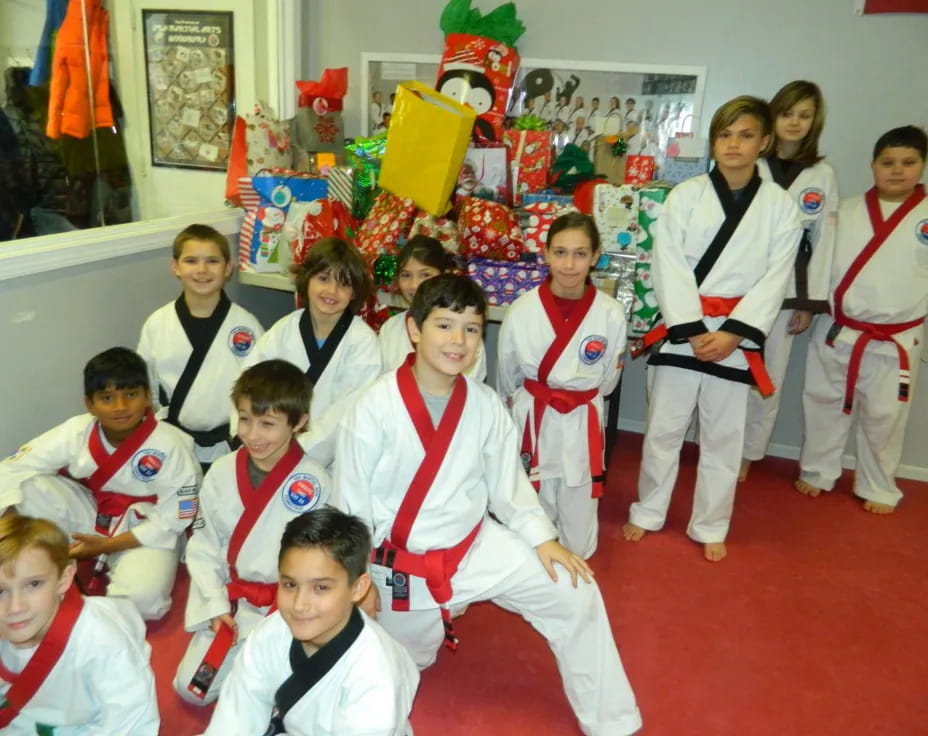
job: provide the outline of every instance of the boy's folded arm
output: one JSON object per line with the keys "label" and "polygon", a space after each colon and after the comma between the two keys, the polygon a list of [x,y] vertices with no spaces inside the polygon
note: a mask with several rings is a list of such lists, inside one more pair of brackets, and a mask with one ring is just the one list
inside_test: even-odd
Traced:
{"label": "boy's folded arm", "polygon": [[25,480],[37,475],[52,475],[67,467],[79,451],[79,441],[86,438],[86,433],[80,433],[74,425],[92,423],[87,415],[81,415],[70,419],[47,431],[23,445],[12,455],[0,462],[0,509],[18,504],[22,501],[22,492],[20,486]]}

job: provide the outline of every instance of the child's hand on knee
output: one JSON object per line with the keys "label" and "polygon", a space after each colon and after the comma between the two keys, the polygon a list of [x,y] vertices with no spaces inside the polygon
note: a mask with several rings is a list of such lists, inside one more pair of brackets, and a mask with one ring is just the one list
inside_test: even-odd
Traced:
{"label": "child's hand on knee", "polygon": [[535,549],[539,558],[552,581],[559,580],[553,563],[558,563],[570,574],[573,587],[577,586],[577,574],[588,584],[592,581],[593,572],[582,558],[563,546],[555,540],[550,540],[539,545]]}

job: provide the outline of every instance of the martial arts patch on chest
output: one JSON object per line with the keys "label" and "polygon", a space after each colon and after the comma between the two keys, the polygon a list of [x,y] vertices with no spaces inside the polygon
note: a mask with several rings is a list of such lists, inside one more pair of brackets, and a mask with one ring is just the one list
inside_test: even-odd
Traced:
{"label": "martial arts patch on chest", "polygon": [[928,218],[926,218],[917,223],[915,230],[916,238],[921,245],[928,245]]}
{"label": "martial arts patch on chest", "polygon": [[598,362],[605,354],[608,342],[606,337],[601,335],[591,335],[582,340],[579,351],[579,355],[582,362],[588,365],[592,365]]}
{"label": "martial arts patch on chest", "polygon": [[229,333],[227,344],[233,355],[239,358],[243,358],[249,354],[255,342],[255,334],[248,326],[235,326]]}
{"label": "martial arts patch on chest", "polygon": [[301,514],[313,509],[318,505],[321,494],[320,481],[314,476],[307,473],[298,473],[289,477],[283,485],[281,492],[283,503],[288,510],[294,513]]}
{"label": "martial arts patch on chest", "polygon": [[810,187],[801,191],[798,200],[798,205],[803,213],[809,215],[816,215],[822,211],[826,200],[824,191],[816,187]]}
{"label": "martial arts patch on chest", "polygon": [[147,448],[138,451],[133,457],[130,463],[133,475],[136,479],[145,482],[149,482],[155,478],[162,468],[165,458],[165,453],[153,448]]}

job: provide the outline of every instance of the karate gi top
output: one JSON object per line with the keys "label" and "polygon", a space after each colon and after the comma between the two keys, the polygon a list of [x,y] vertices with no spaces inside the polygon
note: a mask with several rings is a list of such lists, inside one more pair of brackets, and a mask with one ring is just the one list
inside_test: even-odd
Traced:
{"label": "karate gi top", "polygon": [[[177,543],[177,537],[189,526],[196,514],[197,494],[201,479],[201,468],[193,455],[193,438],[165,422],[157,422],[154,430],[141,447],[105,484],[102,490],[138,497],[157,496],[156,503],[140,501],[131,505],[139,520],[131,522],[131,532],[142,546],[173,550]],[[87,445],[91,432],[100,432],[104,447],[111,454],[114,449],[107,441],[92,414],[82,414],[72,418],[34,439],[0,464],[0,510],[18,504],[22,499],[21,482],[38,475],[54,475],[63,468],[73,479],[88,479],[98,468]]]}
{"label": "karate gi top", "polygon": [[[558,537],[521,465],[519,454],[520,433],[497,394],[489,387],[467,378],[465,407],[442,464],[414,522],[406,547],[410,553],[421,554],[429,550],[450,548],[467,537],[489,511],[532,547]],[[398,389],[395,370],[379,378],[353,406],[340,423],[337,436],[333,504],[361,518],[371,530],[375,549],[390,533],[401,503],[426,453]],[[523,558],[502,554],[494,556],[481,555],[487,566],[469,577],[472,582],[479,578],[479,587],[470,591],[452,582],[456,596],[478,595],[511,573]],[[410,610],[422,610],[438,608],[422,577],[410,577]],[[459,568],[459,574],[474,557],[473,550],[483,545],[501,543],[493,521],[486,520]]]}
{"label": "karate gi top", "polygon": [[[697,288],[694,269],[726,219],[723,208],[709,175],[705,174],[687,180],[673,189],[668,197],[657,225],[653,255],[652,277],[657,300],[670,337],[650,359],[651,364],[678,366],[745,383],[753,383],[744,355],[739,349],[718,363],[697,361],[687,337],[707,331],[725,330],[741,336],[741,348],[760,349],[778,314],[791,277],[801,233],[798,209],[790,196],[773,181],[762,181],[752,203],[708,275]],[[728,317],[704,317],[700,295],[719,297],[742,297]]]}
{"label": "karate gi top", "polygon": [[[836,179],[832,168],[826,161],[822,160],[812,166],[802,169],[787,191],[798,207],[800,220],[803,228],[807,233],[812,252],[808,267],[808,299],[823,306],[827,300],[837,221],[839,199]],[[791,303],[797,296],[797,284],[794,278],[789,281],[784,308],[803,309],[809,305]],[[767,159],[759,159],[758,170],[763,179],[772,181],[773,177]]]}
{"label": "karate gi top", "polygon": [[[149,662],[150,647],[145,640],[145,626],[135,607],[126,600],[101,597],[84,598],[84,604],[61,656],[39,689],[20,714],[3,732],[8,736],[36,736],[38,725],[53,727],[53,736],[109,736],[119,734],[138,736],[158,736],[160,722],[155,693],[154,678]],[[0,638],[0,657],[5,668],[14,673],[20,673],[39,646],[20,650]],[[0,695],[5,695],[10,685],[0,678]]]}
{"label": "karate gi top", "polygon": [[[593,401],[602,422],[603,414],[603,396],[610,394],[617,384],[621,373],[620,363],[626,347],[626,321],[623,308],[615,299],[597,290],[592,306],[554,365],[548,378],[548,387],[573,391],[600,390]],[[525,427],[526,417],[533,414],[534,397],[523,388],[524,379],[538,380],[539,365],[556,336],[536,288],[519,297],[508,309],[499,334],[497,388],[503,398],[513,397],[512,412],[517,427]],[[542,422],[539,452],[539,474],[541,479],[564,478],[567,485],[576,486],[590,482],[590,463],[587,452],[578,448],[577,441],[585,443],[587,435],[587,407],[581,406],[566,414],[550,409],[545,412]]]}
{"label": "karate gi top", "polygon": [[[419,674],[408,652],[376,623],[361,613],[364,625],[360,635],[329,671],[288,712],[283,721],[288,736],[406,736],[408,719],[419,678]],[[233,734],[264,734],[271,717],[276,691],[291,674],[289,652],[293,640],[290,630],[279,612],[275,612],[260,623],[245,642],[221,691],[218,703],[204,736],[229,736]]]}
{"label": "karate gi top", "polygon": [[[908,213],[865,265],[844,294],[843,307],[845,314],[855,320],[877,323],[905,323],[928,315],[928,197]],[[857,256],[874,235],[864,196],[858,195],[841,202],[829,298],[834,309],[834,291]],[[924,327],[920,325],[894,335],[894,339],[908,351],[921,339]],[[873,341],[867,344],[866,351],[896,357],[897,349],[892,341]],[[843,326],[835,339],[853,346],[861,331]],[[883,217],[887,220],[899,204],[881,202]]]}
{"label": "karate gi top", "polygon": [[[236,473],[237,452],[227,454],[214,463],[206,475],[200,493],[200,511],[187,547],[186,561],[191,581],[185,616],[185,628],[191,632],[208,626],[212,618],[231,611],[226,585],[231,581],[227,555],[232,534],[244,510],[239,492]],[[278,579],[278,553],[284,528],[291,519],[327,503],[331,483],[328,475],[319,464],[305,455],[283,481],[247,536],[235,561],[238,576],[246,581],[276,584]],[[240,636],[247,635],[247,630],[261,619],[265,611],[252,606],[247,600],[238,600]]]}
{"label": "karate gi top", "polygon": [[[179,415],[179,423],[185,428],[196,431],[211,430],[229,422],[232,388],[256,342],[264,332],[258,320],[250,313],[232,302],[227,313],[191,386]],[[154,401],[160,401],[160,396],[170,402],[193,349],[178,317],[173,301],[155,311],[146,321],[142,329],[137,353],[147,362]],[[221,442],[210,447],[197,447],[197,455],[202,462],[211,462],[229,451],[228,442]],[[168,406],[164,405],[157,412],[158,419],[168,417]]]}
{"label": "karate gi top", "polygon": [[[351,323],[325,369],[314,386],[309,412],[311,424],[336,402],[356,389],[373,381],[381,373],[381,356],[376,334],[358,317],[354,317]],[[300,328],[300,319],[305,310],[299,309],[277,321],[259,340],[247,362],[249,366],[262,361],[276,358],[289,361],[305,372],[310,368],[310,362],[303,344]]]}
{"label": "karate gi top", "polygon": [[[382,325],[379,335],[379,341],[381,350],[383,371],[395,370],[404,362],[408,354],[415,349],[409,337],[406,325],[408,309],[391,317]],[[486,352],[482,338],[473,363],[463,374],[481,383],[486,379]]]}

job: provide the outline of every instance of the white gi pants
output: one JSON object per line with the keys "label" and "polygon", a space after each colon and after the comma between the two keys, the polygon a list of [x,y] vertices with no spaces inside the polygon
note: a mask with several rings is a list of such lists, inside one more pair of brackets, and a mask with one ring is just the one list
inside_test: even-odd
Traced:
{"label": "white gi pants", "polygon": [[[161,619],[170,609],[179,555],[179,541],[173,550],[139,547],[110,555],[107,560],[110,581],[107,590],[107,596],[127,598],[133,602],[145,620]],[[23,500],[17,507],[18,512],[24,515],[48,519],[60,527],[69,537],[74,533],[97,534],[95,524],[97,512],[96,505],[87,489],[75,481],[59,476],[40,475],[25,481],[22,486]],[[116,534],[131,530],[133,520],[126,518],[116,530]],[[131,510],[126,517],[134,516]]]}
{"label": "white gi pants", "polygon": [[789,361],[794,335],[789,334],[789,324],[794,313],[792,309],[781,310],[765,342],[764,351],[764,363],[768,374],[777,390],[770,396],[764,397],[755,389],[748,392],[746,424],[743,457],[748,460],[755,461],[763,459],[767,452],[780,406],[782,391]]}
{"label": "white gi pants", "polygon": [[[588,736],[619,736],[633,733],[641,728],[641,717],[614,641],[607,614],[598,586],[579,581],[576,589],[571,586],[570,576],[558,566],[558,583],[551,581],[533,550],[507,528],[487,519],[483,525],[494,524],[497,540],[500,534],[510,537],[504,545],[474,544],[454,578],[455,592],[449,605],[453,608],[488,599],[505,609],[519,614],[546,638],[557,662],[567,697],[583,732]],[[388,570],[373,564],[372,577],[379,590],[382,602],[377,621],[408,649],[418,668],[423,669],[434,663],[444,638],[444,629],[439,608],[398,612],[391,609],[391,589],[385,585]],[[494,558],[504,552],[510,562],[515,554],[522,558],[510,574],[478,595],[458,592],[474,590],[480,583],[468,569],[486,567],[493,559],[471,560],[475,556]],[[459,646],[480,646],[479,642],[464,639]]]}
{"label": "white gi pants", "polygon": [[[901,460],[906,424],[917,378],[921,346],[915,346],[909,353],[910,367],[909,402],[898,401],[899,366],[897,357],[873,353],[870,349],[872,342],[863,354],[854,396],[854,413],[857,418],[856,438],[856,467],[853,486],[854,494],[868,501],[895,506],[903,495],[894,481]],[[814,487],[827,491],[832,490],[842,471],[842,458],[853,417],[842,412],[852,346],[839,342],[830,347],[823,342],[832,320],[823,320],[812,336],[807,360],[803,398],[804,436],[800,459],[800,478]]]}
{"label": "white gi pants", "polygon": [[689,536],[699,543],[719,543],[725,540],[729,528],[743,447],[746,405],[749,385],[720,378],[689,369],[661,365],[648,368],[654,374],[638,484],[639,500],[631,504],[629,521],[645,530],[656,531],[663,527],[679,468],[680,451],[695,408],[698,410],[700,450],[692,515],[687,530]]}
{"label": "white gi pants", "polygon": [[561,544],[585,559],[589,559],[596,550],[598,539],[598,511],[599,499],[592,497],[592,483],[568,487],[560,477],[540,481],[539,500],[548,517],[556,526]]}

